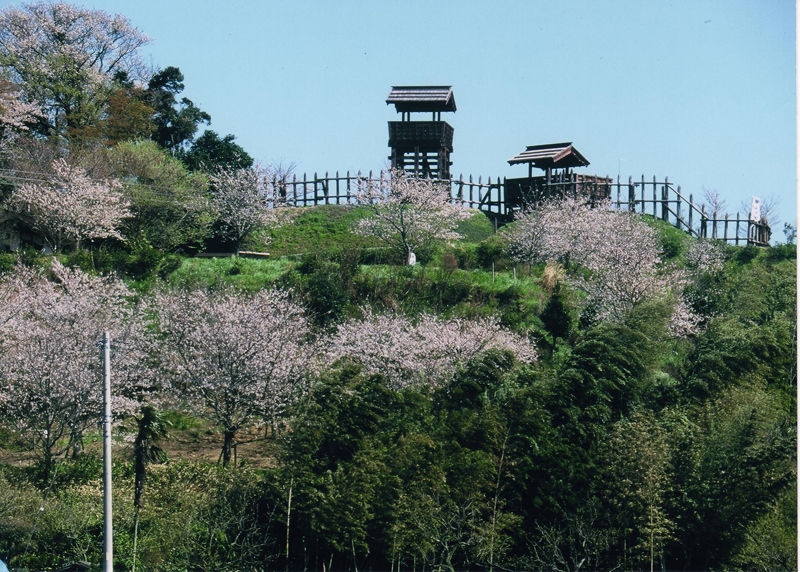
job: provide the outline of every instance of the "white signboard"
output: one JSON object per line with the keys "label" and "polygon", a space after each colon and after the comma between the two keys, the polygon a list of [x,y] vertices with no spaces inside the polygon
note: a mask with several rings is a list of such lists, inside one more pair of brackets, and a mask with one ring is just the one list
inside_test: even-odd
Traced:
{"label": "white signboard", "polygon": [[760,198],[753,196],[752,199],[752,204],[750,214],[750,221],[757,222],[761,221],[761,206],[762,202]]}

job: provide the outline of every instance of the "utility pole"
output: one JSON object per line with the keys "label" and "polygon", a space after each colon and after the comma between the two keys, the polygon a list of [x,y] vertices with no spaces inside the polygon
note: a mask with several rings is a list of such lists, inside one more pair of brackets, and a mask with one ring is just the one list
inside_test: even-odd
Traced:
{"label": "utility pole", "polygon": [[111,402],[110,379],[111,368],[110,363],[110,333],[106,331],[103,336],[104,396],[103,439],[104,483],[104,532],[103,536],[104,544],[104,551],[103,572],[113,572],[113,537],[112,514],[112,495],[111,486],[112,482],[111,463]]}

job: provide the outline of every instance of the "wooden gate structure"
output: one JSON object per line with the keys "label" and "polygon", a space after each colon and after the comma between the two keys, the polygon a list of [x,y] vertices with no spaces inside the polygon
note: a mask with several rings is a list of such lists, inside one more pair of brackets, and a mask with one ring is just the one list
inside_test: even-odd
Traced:
{"label": "wooden gate structure", "polygon": [[[733,216],[708,210],[705,205],[695,203],[692,193],[686,196],[681,189],[666,177],[662,180],[629,177],[627,181],[572,173],[559,173],[542,183],[546,196],[587,196],[606,197],[615,209],[649,215],[662,220],[695,237],[715,239],[738,245],[769,246],[770,227],[764,220],[755,222],[737,213]],[[331,204],[358,205],[358,185],[388,179],[389,173],[383,171],[376,174],[370,173],[355,173],[315,175],[272,180],[272,185],[291,205],[300,207]],[[498,177],[494,179],[459,175],[455,178],[438,180],[450,187],[452,199],[484,212],[499,224],[510,222],[526,205],[506,201],[507,189],[514,184],[514,180]]]}

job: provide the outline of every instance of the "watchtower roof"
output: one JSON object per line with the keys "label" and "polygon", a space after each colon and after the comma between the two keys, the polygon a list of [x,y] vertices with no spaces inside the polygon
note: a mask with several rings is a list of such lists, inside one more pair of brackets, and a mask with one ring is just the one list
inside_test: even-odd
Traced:
{"label": "watchtower roof", "polygon": [[573,146],[571,142],[562,143],[528,146],[526,150],[508,160],[511,165],[523,163],[530,163],[534,166],[541,169],[552,168],[568,168],[590,165],[589,161],[578,152]]}
{"label": "watchtower roof", "polygon": [[397,112],[456,112],[456,107],[452,87],[448,86],[393,86],[386,103],[395,105]]}

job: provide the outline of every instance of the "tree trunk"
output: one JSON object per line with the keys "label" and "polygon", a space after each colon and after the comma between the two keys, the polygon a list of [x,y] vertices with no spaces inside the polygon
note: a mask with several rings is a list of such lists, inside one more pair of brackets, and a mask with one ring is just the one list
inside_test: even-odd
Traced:
{"label": "tree trunk", "polygon": [[46,446],[44,452],[44,469],[43,482],[46,483],[49,481],[50,474],[52,469],[52,450],[50,446]]}
{"label": "tree trunk", "polygon": [[232,456],[232,452],[233,444],[236,432],[233,430],[226,430],[224,433],[224,440],[222,452],[222,459],[223,467],[229,467]]}
{"label": "tree trunk", "polygon": [[134,450],[135,462],[134,470],[135,474],[134,487],[134,504],[138,516],[138,511],[143,505],[143,498],[144,482],[146,474],[146,464],[145,453],[142,449],[142,445],[137,445]]}
{"label": "tree trunk", "polygon": [[132,566],[131,572],[136,572],[137,543],[138,537],[139,513],[140,513],[138,505],[135,509],[134,534],[133,541]]}
{"label": "tree trunk", "polygon": [[71,437],[71,457],[74,461],[79,458],[84,454],[83,439],[83,432],[78,428],[72,430]]}

